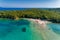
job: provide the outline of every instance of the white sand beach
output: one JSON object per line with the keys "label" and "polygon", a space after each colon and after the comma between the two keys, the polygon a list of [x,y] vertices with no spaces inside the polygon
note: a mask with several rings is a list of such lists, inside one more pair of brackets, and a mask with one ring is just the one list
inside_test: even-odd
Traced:
{"label": "white sand beach", "polygon": [[46,21],[43,21],[39,19],[29,19],[30,21],[34,21],[40,24],[41,25],[45,25],[45,24],[50,22]]}

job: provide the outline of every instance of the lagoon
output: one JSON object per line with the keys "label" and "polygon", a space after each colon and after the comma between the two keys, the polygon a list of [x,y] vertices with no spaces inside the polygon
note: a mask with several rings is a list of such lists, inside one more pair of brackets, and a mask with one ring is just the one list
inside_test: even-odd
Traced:
{"label": "lagoon", "polygon": [[[0,19],[0,40],[59,40],[60,38],[60,24],[56,24],[52,23],[46,25],[48,26],[46,28],[48,29],[42,29],[38,23],[32,21],[31,23],[31,21],[22,19],[23,20],[14,20],[4,19]],[[41,28],[38,28],[39,27]]]}

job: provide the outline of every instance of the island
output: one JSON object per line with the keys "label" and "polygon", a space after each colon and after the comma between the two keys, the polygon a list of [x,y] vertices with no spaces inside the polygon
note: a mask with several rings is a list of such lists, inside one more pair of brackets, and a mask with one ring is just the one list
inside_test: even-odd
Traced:
{"label": "island", "polygon": [[27,18],[38,19],[50,21],[54,23],[60,23],[60,13],[58,8],[52,8],[54,9],[50,8],[52,9],[48,8],[25,8],[27,9],[19,10],[14,10],[16,9],[12,10],[0,10],[0,18],[5,18],[15,20],[17,20],[21,18]]}

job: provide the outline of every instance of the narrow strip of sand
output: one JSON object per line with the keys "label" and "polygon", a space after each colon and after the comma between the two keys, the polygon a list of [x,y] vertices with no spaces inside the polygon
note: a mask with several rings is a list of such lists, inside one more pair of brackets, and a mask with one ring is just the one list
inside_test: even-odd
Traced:
{"label": "narrow strip of sand", "polygon": [[42,29],[46,28],[46,24],[50,22],[46,21],[45,21],[38,19],[27,19],[34,22],[35,22],[40,25],[40,27],[44,28]]}
{"label": "narrow strip of sand", "polygon": [[30,19],[28,20],[33,21],[42,25],[44,25],[49,22],[47,21],[43,21],[39,19]]}

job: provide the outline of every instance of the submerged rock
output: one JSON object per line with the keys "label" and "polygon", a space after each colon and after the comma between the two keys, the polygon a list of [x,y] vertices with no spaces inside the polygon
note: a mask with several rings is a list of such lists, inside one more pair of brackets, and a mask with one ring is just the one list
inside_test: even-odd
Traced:
{"label": "submerged rock", "polygon": [[26,28],[24,28],[26,27],[22,28],[22,32],[26,32]]}

